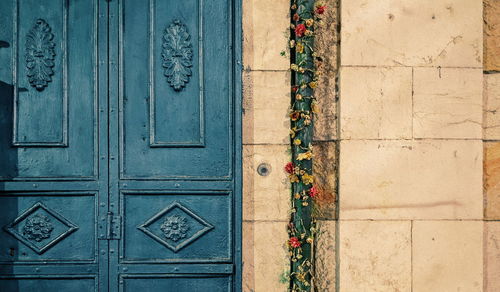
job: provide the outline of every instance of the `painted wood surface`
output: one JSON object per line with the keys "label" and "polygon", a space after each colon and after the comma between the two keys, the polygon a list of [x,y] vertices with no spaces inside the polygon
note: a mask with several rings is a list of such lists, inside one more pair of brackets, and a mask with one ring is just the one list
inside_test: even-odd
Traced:
{"label": "painted wood surface", "polygon": [[0,86],[0,254],[0,291],[241,291],[241,155],[240,12],[240,6],[228,0],[70,1],[0,0]]}

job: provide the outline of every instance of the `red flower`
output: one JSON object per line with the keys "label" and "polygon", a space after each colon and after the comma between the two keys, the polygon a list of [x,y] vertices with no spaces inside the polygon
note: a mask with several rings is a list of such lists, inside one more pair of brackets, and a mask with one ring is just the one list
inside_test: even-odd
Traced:
{"label": "red flower", "polygon": [[293,20],[295,21],[299,21],[300,17],[296,12],[293,16]]}
{"label": "red flower", "polygon": [[294,93],[298,91],[298,86],[292,86],[292,92],[294,92]]}
{"label": "red flower", "polygon": [[306,26],[303,24],[298,24],[295,29],[295,33],[297,37],[302,37],[304,34],[306,30]]}
{"label": "red flower", "polygon": [[297,121],[300,117],[300,112],[295,111],[295,112],[290,113],[290,119],[293,121]]}
{"label": "red flower", "polygon": [[309,196],[312,198],[316,197],[320,193],[318,189],[314,186],[309,190]]}
{"label": "red flower", "polygon": [[301,246],[301,244],[298,238],[296,237],[291,237],[289,240],[289,245],[294,248],[297,248]]}
{"label": "red flower", "polygon": [[318,14],[323,14],[325,12],[326,8],[326,6],[322,5],[324,6],[317,6],[315,12]]}
{"label": "red flower", "polygon": [[285,168],[284,168],[287,173],[292,174],[294,171],[294,164],[292,162],[288,162],[285,166]]}

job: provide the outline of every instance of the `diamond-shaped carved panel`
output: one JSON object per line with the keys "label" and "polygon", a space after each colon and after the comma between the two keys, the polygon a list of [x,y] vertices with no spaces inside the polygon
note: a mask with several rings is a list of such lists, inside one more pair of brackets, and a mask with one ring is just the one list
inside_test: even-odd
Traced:
{"label": "diamond-shaped carved panel", "polygon": [[177,202],[174,202],[141,225],[136,227],[152,238],[173,251],[173,252],[177,252],[183,248],[196,240],[215,227],[202,218],[186,207]]}
{"label": "diamond-shaped carved panel", "polygon": [[42,203],[38,202],[18,216],[12,223],[4,227],[4,230],[13,236],[18,240],[30,248],[38,254],[42,254],[46,251],[78,229],[78,227],[74,224],[55,211],[49,208]]}

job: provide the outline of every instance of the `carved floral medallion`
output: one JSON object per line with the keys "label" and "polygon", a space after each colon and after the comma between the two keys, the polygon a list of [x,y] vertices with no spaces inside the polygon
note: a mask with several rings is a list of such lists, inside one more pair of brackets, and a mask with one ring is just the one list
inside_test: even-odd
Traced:
{"label": "carved floral medallion", "polygon": [[166,218],[161,226],[161,230],[162,230],[165,237],[175,242],[179,241],[187,236],[187,232],[190,228],[186,218],[178,215],[173,215],[175,216],[170,216]]}
{"label": "carved floral medallion", "polygon": [[41,19],[37,19],[34,26],[32,28],[26,35],[26,52],[25,54],[28,79],[31,85],[39,91],[44,90],[52,80],[52,75],[54,75],[53,69],[55,65],[54,59],[55,55],[55,44],[53,41],[54,36],[51,31],[51,28],[45,20]]}
{"label": "carved floral medallion", "polygon": [[26,220],[26,222],[23,228],[23,234],[26,238],[30,240],[34,240],[37,242],[50,238],[52,232],[54,228],[52,223],[50,222],[50,218],[44,215],[40,214],[35,214]]}
{"label": "carved floral medallion", "polygon": [[170,26],[165,29],[163,37],[162,54],[163,61],[162,65],[164,68],[164,74],[167,79],[167,81],[175,91],[181,91],[189,81],[189,77],[193,74],[191,68],[193,66],[192,62],[193,56],[193,50],[191,41],[191,37],[187,30],[187,27],[178,20],[174,20]]}

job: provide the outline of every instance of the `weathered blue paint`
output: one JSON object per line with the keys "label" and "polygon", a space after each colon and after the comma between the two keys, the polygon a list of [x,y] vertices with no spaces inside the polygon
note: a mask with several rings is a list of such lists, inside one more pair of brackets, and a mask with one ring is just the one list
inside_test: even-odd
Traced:
{"label": "weathered blue paint", "polygon": [[0,0],[0,166],[0,291],[241,291],[241,10],[239,1],[221,0],[148,0],[76,1]]}

